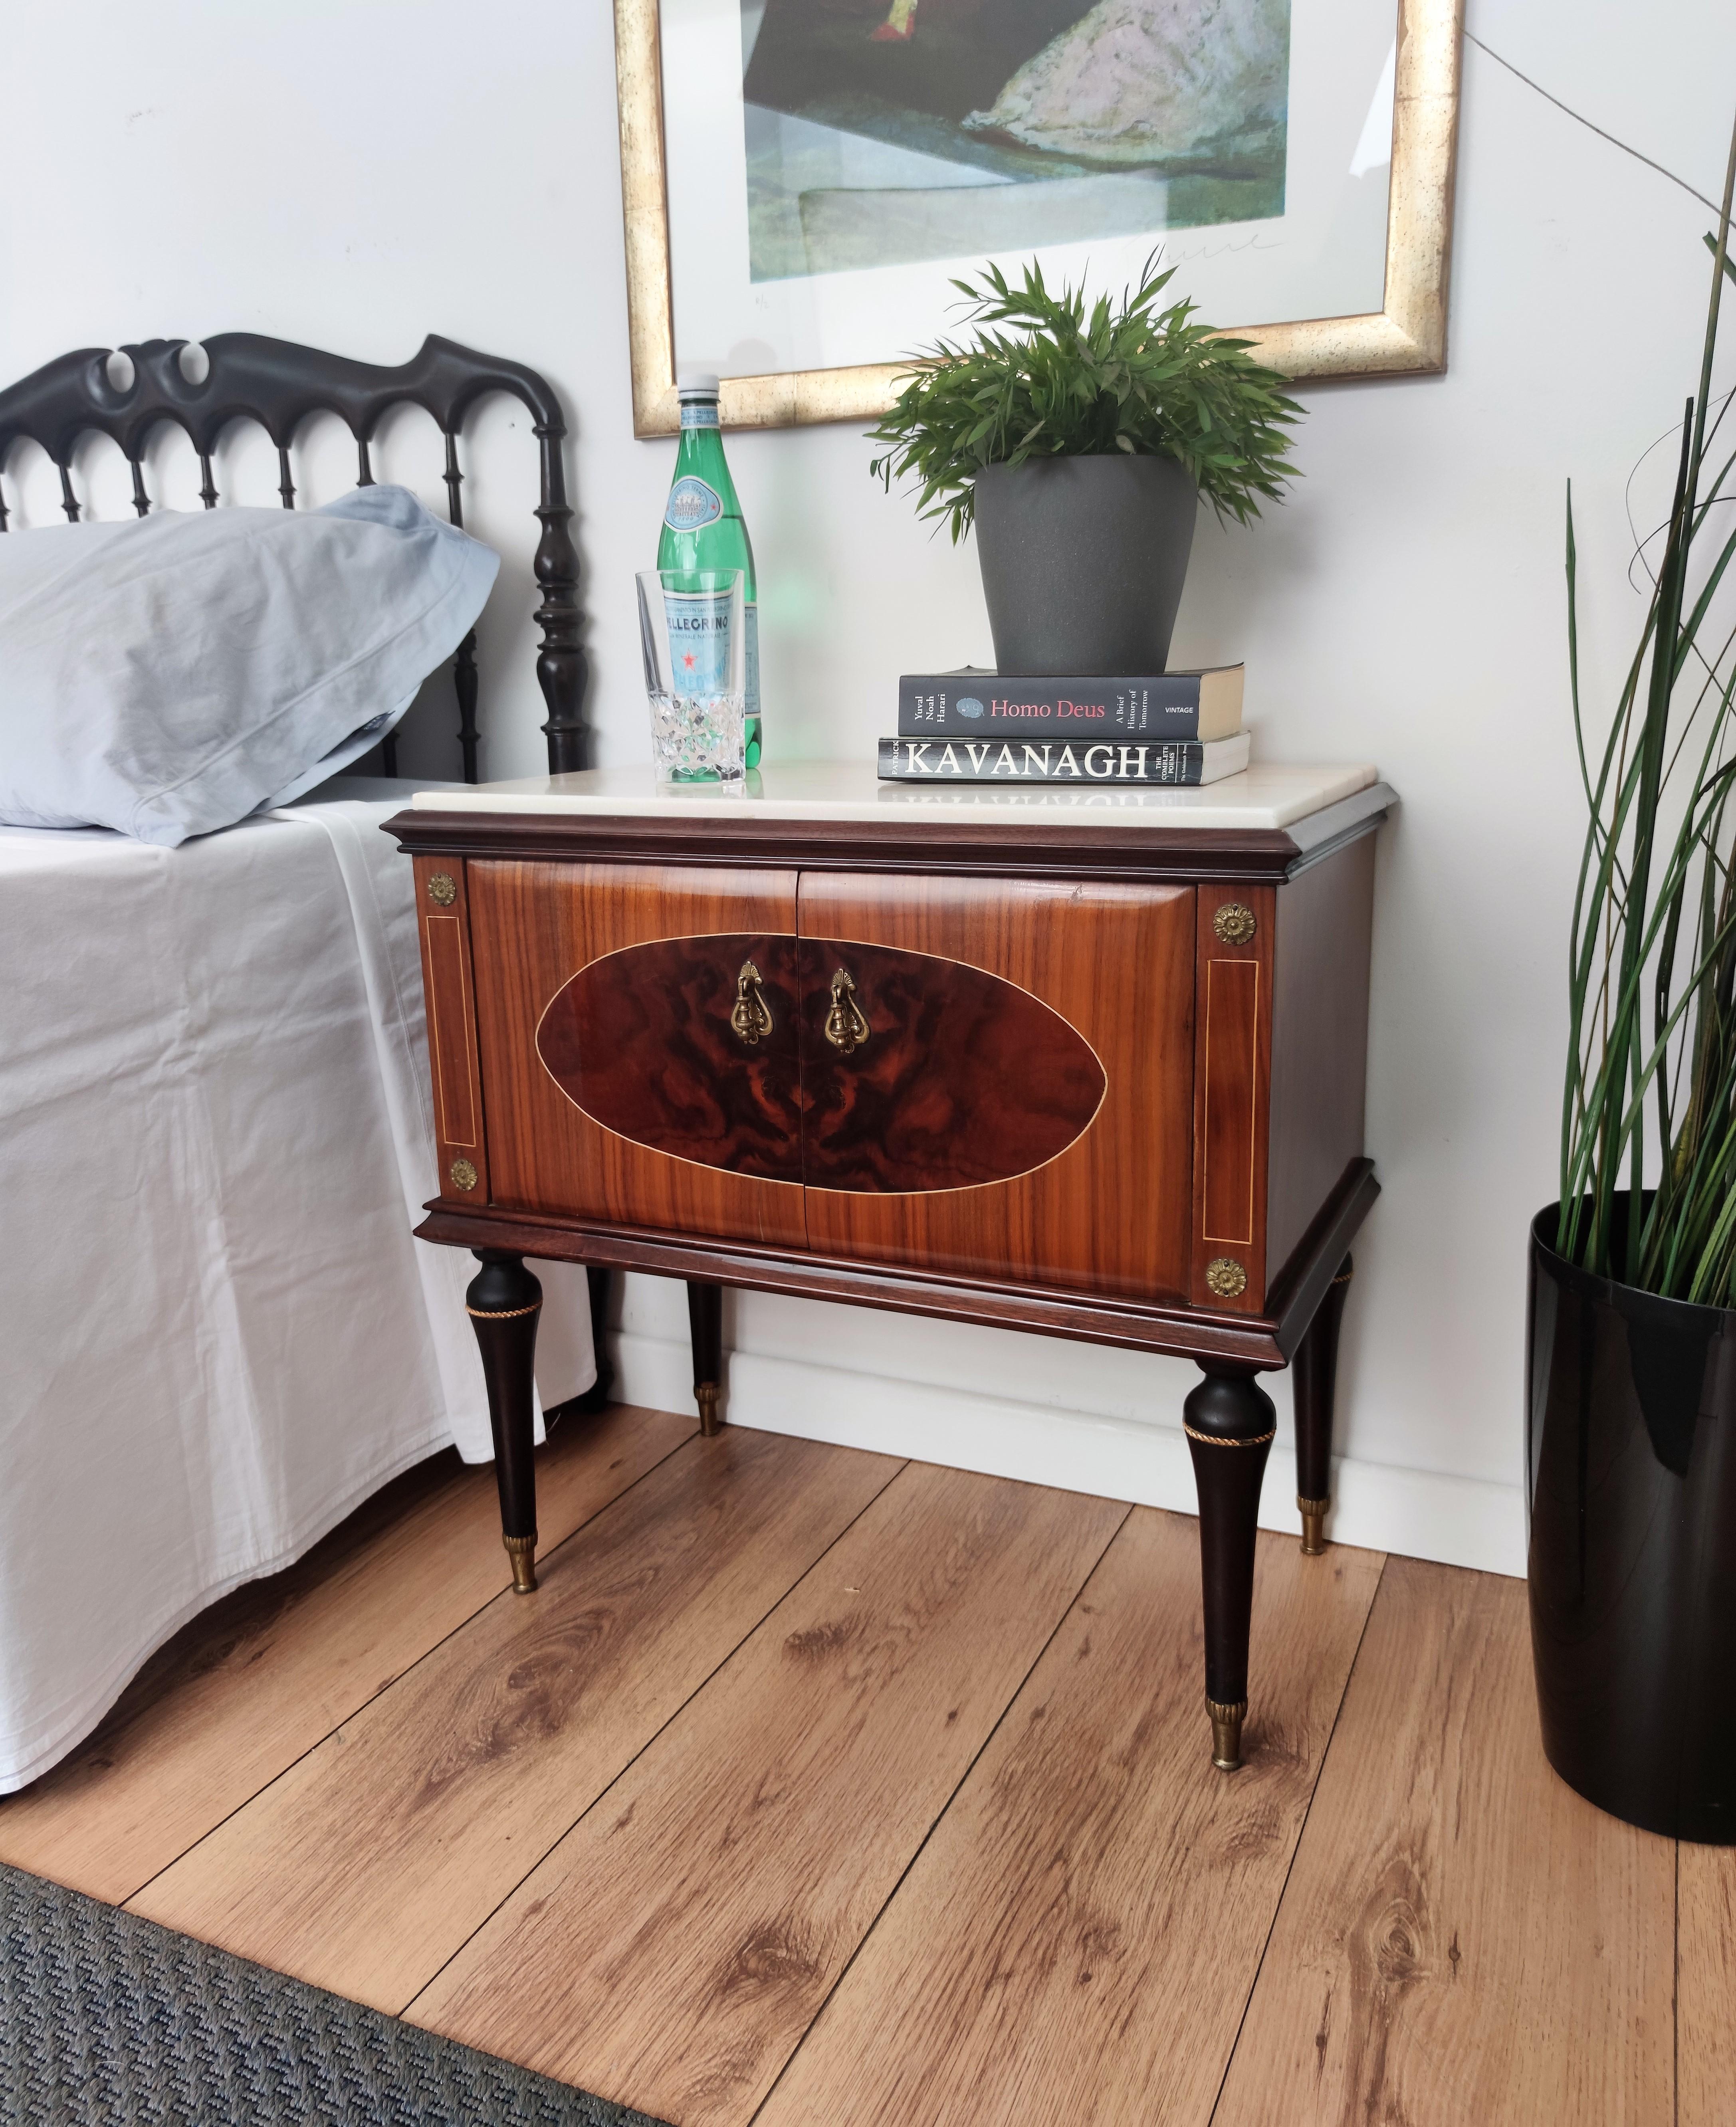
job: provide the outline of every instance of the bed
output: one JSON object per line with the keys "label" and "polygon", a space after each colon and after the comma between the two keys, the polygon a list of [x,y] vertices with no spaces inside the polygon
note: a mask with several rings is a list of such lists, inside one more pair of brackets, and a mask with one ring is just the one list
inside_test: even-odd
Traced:
{"label": "bed", "polygon": [[[35,1779],[87,1736],[145,1657],[197,1610],[240,1581],[283,1567],[393,1475],[443,1447],[481,1461],[493,1453],[481,1369],[463,1319],[464,1258],[410,1238],[436,1179],[410,869],[377,828],[405,801],[387,743],[386,781],[347,780],[169,849],[104,829],[0,828],[0,1794]],[[551,764],[581,765],[584,673],[557,402],[535,372],[433,339],[401,369],[382,369],[246,334],[206,341],[206,377],[192,382],[178,341],[127,347],[131,382],[115,385],[107,349],[69,354],[0,395],[0,531],[14,538],[3,486],[12,444],[31,437],[59,470],[64,515],[78,522],[74,448],[91,428],[120,444],[145,518],[146,447],[159,423],[178,424],[197,452],[206,509],[219,503],[213,469],[223,431],[244,415],[262,424],[277,449],[283,507],[295,506],[290,447],[314,409],[340,414],[357,440],[360,485],[372,484],[370,443],[384,411],[407,398],[432,412],[444,438],[451,519],[462,523],[457,443],[468,409],[487,393],[510,391],[529,408],[541,456],[538,624]],[[550,1281],[537,1371],[545,1406],[581,1402],[596,1380],[586,1280]],[[472,632],[453,661],[465,779],[477,777],[478,682]]]}

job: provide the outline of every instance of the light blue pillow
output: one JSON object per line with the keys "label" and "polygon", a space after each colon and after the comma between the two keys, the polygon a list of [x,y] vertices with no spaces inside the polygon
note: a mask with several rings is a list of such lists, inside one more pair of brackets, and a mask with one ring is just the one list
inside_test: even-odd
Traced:
{"label": "light blue pillow", "polygon": [[407,708],[423,679],[454,651],[481,611],[500,564],[493,551],[434,516],[404,488],[376,485],[312,512],[242,509],[154,514],[140,521],[50,527],[0,535],[0,822],[43,827],[106,826],[164,846],[225,827],[329,775],[376,741]]}

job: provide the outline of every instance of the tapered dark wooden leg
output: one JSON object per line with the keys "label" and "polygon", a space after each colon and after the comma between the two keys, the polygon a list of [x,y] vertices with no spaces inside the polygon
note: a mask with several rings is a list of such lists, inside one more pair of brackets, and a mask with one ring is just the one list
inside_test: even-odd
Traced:
{"label": "tapered dark wooden leg", "polygon": [[613,1400],[614,1376],[607,1348],[608,1318],[613,1273],[608,1267],[586,1266],[589,1310],[596,1370],[596,1380],[581,1398],[574,1399],[574,1409],[587,1414],[602,1411]]}
{"label": "tapered dark wooden leg", "polygon": [[1347,1254],[1292,1361],[1297,1461],[1297,1505],[1304,1523],[1301,1549],[1306,1556],[1319,1556],[1327,1549],[1324,1523],[1330,1505],[1330,1466],[1337,1357],[1342,1316],[1354,1267]]}
{"label": "tapered dark wooden leg", "polygon": [[698,1405],[702,1436],[714,1437],[723,1428],[720,1408],[722,1389],[722,1286],[690,1281],[687,1289],[694,1367],[694,1391]]}
{"label": "tapered dark wooden leg", "polygon": [[589,1308],[597,1379],[586,1396],[594,1400],[594,1408],[601,1409],[612,1400],[614,1381],[614,1369],[608,1352],[608,1314],[612,1286],[612,1271],[606,1266],[586,1266]]}
{"label": "tapered dark wooden leg", "polygon": [[1212,1729],[1212,1763],[1226,1772],[1240,1765],[1241,1726],[1246,1712],[1248,1657],[1258,1510],[1263,1474],[1274,1428],[1274,1405],[1250,1373],[1209,1371],[1183,1402],[1184,1424],[1195,1471],[1200,1516],[1207,1710]]}
{"label": "tapered dark wooden leg", "polygon": [[515,1590],[521,1594],[535,1590],[536,1509],[533,1455],[534,1348],[543,1289],[518,1253],[494,1250],[476,1251],[482,1267],[467,1291],[467,1305],[481,1351],[487,1390],[505,1543],[511,1564]]}
{"label": "tapered dark wooden leg", "polygon": [[552,1429],[557,1424],[602,1412],[613,1401],[614,1373],[607,1355],[606,1336],[611,1273],[606,1267],[586,1267],[588,1299],[596,1370],[595,1383],[584,1392],[544,1411],[545,1424]]}

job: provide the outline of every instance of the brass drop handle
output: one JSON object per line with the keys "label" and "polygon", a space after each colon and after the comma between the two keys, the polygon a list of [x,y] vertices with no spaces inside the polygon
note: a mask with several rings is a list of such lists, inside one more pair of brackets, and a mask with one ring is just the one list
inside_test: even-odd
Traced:
{"label": "brass drop handle", "polygon": [[827,1040],[842,1054],[847,1055],[866,1042],[872,1030],[856,1000],[856,986],[849,973],[841,966],[834,973],[831,984],[832,1002],[823,1029]]}
{"label": "brass drop handle", "polygon": [[761,988],[761,976],[751,959],[743,964],[738,977],[737,998],[729,1018],[732,1029],[746,1046],[752,1048],[773,1031],[773,1020]]}

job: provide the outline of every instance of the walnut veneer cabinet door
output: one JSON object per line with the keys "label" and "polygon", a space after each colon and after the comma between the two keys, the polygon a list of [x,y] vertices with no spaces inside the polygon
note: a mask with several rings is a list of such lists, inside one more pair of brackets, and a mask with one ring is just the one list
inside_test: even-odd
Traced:
{"label": "walnut veneer cabinet door", "polygon": [[809,1243],[813,1249],[956,1274],[1155,1299],[1183,1298],[1188,1291],[1192,1172],[1195,896],[1193,888],[804,872],[800,886],[804,1135]]}
{"label": "walnut veneer cabinet door", "polygon": [[795,873],[774,870],[472,860],[469,865],[469,906],[493,1205],[628,1225],[798,1247],[805,1246],[795,1013]]}

